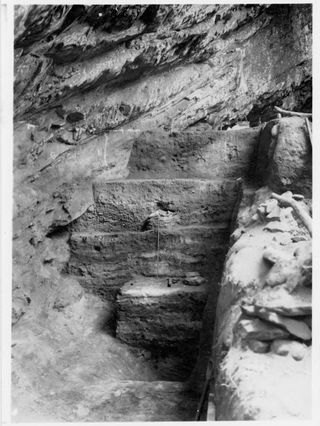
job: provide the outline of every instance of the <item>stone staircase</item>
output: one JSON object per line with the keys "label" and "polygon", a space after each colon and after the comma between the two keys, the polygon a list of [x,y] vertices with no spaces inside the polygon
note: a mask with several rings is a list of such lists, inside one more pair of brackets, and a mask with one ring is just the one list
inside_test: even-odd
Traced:
{"label": "stone staircase", "polygon": [[182,277],[188,272],[197,272],[207,279],[215,275],[229,237],[229,222],[231,213],[237,194],[237,189],[234,181],[225,181],[193,179],[133,179],[135,180],[95,181],[94,186],[94,205],[72,225],[72,234],[70,242],[71,254],[69,265],[69,272],[76,275],[86,289],[108,299],[113,299],[125,283],[137,277]]}
{"label": "stone staircase", "polygon": [[[165,383],[166,398],[172,399],[176,407],[182,404],[177,393],[192,371],[198,355],[204,308],[210,291],[216,293],[229,240],[230,226],[234,208],[238,203],[239,189],[236,179],[249,164],[248,151],[242,132],[240,148],[235,149],[237,142],[235,135],[220,131],[224,138],[207,139],[204,146],[197,146],[197,158],[193,158],[194,140],[188,146],[188,173],[174,162],[169,164],[170,173],[166,174],[159,170],[152,176],[152,165],[158,157],[157,147],[152,151],[152,142],[140,156],[139,146],[135,145],[128,165],[130,173],[127,179],[107,179],[102,176],[96,178],[93,184],[94,204],[78,219],[72,223],[70,242],[71,254],[68,267],[70,274],[74,275],[86,290],[116,304],[117,315],[116,336],[123,342],[149,356],[157,372],[158,380],[167,382],[141,382],[155,390],[159,383]],[[147,411],[134,415],[134,420],[194,420],[196,405],[194,397],[188,406],[190,413],[176,418],[162,400],[162,394],[156,392],[155,401],[162,401],[164,405],[162,412],[148,417]],[[169,139],[176,157],[181,144]],[[251,157],[255,133],[249,130]],[[225,146],[226,153],[216,153]],[[236,152],[236,157],[231,157],[229,151]],[[205,169],[201,168],[200,162],[206,162]],[[160,175],[170,177],[165,180]],[[161,168],[164,163],[159,159]],[[235,173],[233,178],[230,169]],[[110,420],[118,419],[111,416]],[[228,162],[232,163],[228,169]]]}
{"label": "stone staircase", "polygon": [[219,278],[229,238],[229,224],[238,189],[235,180],[201,179],[129,179],[107,180],[101,178],[94,181],[94,205],[73,224],[70,241],[71,255],[69,263],[69,272],[74,275],[86,290],[107,300],[116,301],[117,313],[117,324],[116,335],[123,342],[150,352],[160,380],[186,380],[197,358],[203,312],[210,287],[216,285]]}

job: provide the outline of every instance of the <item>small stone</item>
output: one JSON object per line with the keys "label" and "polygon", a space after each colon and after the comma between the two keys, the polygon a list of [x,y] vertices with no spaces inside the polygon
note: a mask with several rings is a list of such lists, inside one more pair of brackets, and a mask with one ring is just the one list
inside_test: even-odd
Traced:
{"label": "small stone", "polygon": [[253,339],[248,341],[248,346],[253,352],[258,353],[267,353],[269,350],[270,346],[271,345],[267,342],[260,341],[258,340]]}
{"label": "small stone", "polygon": [[312,334],[310,329],[307,324],[303,321],[300,321],[293,319],[282,317],[282,321],[286,329],[293,335],[303,340],[309,340],[312,338]]}
{"label": "small stone", "polygon": [[257,209],[257,213],[259,217],[263,222],[264,219],[265,221],[266,211],[265,207],[259,206]]}
{"label": "small stone", "polygon": [[272,212],[276,207],[280,207],[278,205],[278,201],[275,199],[270,199],[265,203],[266,207],[266,213],[268,214]]}
{"label": "small stone", "polygon": [[306,347],[304,344],[297,342],[291,342],[295,344],[294,345],[293,344],[290,352],[292,357],[294,360],[299,361],[303,359],[306,353]]}
{"label": "small stone", "polygon": [[303,320],[311,330],[312,328],[312,316],[310,315],[311,316],[307,316],[303,318]]}
{"label": "small stone", "polygon": [[277,137],[279,130],[279,126],[280,125],[276,124],[272,127],[271,132],[272,137],[275,137],[273,138]]}
{"label": "small stone", "polygon": [[281,209],[278,205],[276,206],[275,206],[273,210],[268,213],[266,217],[266,220],[270,222],[275,221],[280,221],[281,219]]}
{"label": "small stone", "polygon": [[301,194],[293,194],[292,198],[293,197],[296,201],[302,201],[304,198],[305,197]]}
{"label": "small stone", "polygon": [[[277,300],[270,302],[263,303],[263,302],[256,304],[257,308],[264,308],[277,313],[284,316],[292,317],[299,316],[310,315],[312,311],[311,296],[310,297],[310,301],[306,301],[292,298],[290,300],[290,295],[288,295],[288,298]],[[303,319],[306,324],[310,325],[307,318],[310,318],[311,322],[311,316],[307,316]]]}
{"label": "small stone", "polygon": [[283,328],[291,334],[303,340],[311,340],[311,331],[305,322],[297,320],[282,316],[276,313],[263,308],[249,307],[254,311],[254,315],[269,322],[273,323]]}
{"label": "small stone", "polygon": [[289,346],[290,340],[281,339],[277,339],[273,341],[270,347],[270,352],[272,352],[280,356],[286,356],[289,354],[290,350],[290,344]]}
{"label": "small stone", "polygon": [[256,318],[254,319],[244,319],[239,322],[236,327],[235,332],[238,333],[241,338],[248,340],[256,340],[267,341],[276,339],[289,337],[289,333],[288,333],[283,329],[267,323]]}
{"label": "small stone", "polygon": [[195,276],[190,276],[183,279],[183,281],[182,281],[184,285],[195,286],[199,286],[205,283],[205,279],[199,275]]}
{"label": "small stone", "polygon": [[306,351],[306,346],[303,344],[296,341],[285,339],[278,339],[273,341],[270,348],[270,352],[272,352],[280,356],[287,356],[289,353],[295,360],[299,361],[303,359],[305,355]]}
{"label": "small stone", "polygon": [[232,242],[234,243],[239,240],[239,239],[244,232],[245,232],[243,228],[241,227],[239,228],[238,228],[232,233],[231,238]]}
{"label": "small stone", "polygon": [[252,221],[255,222],[259,220],[259,216],[257,213],[252,216]]}

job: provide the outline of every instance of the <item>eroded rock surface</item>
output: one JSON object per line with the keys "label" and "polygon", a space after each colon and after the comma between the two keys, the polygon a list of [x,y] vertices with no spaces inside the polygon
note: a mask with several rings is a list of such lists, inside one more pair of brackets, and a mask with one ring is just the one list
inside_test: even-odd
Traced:
{"label": "eroded rock surface", "polygon": [[[251,205],[252,187],[256,190],[255,170],[268,170],[267,182],[273,190],[297,190],[307,197],[299,200],[310,212],[310,154],[302,123],[296,125],[294,146],[288,148],[292,120],[277,120],[272,106],[311,111],[311,5],[36,5],[15,7],[15,106],[13,262],[13,421],[41,421],[194,420],[197,402],[190,388],[201,390],[210,353],[218,289],[230,228],[234,226],[240,205]],[[300,417],[309,414],[305,399],[294,393],[293,381],[309,385],[310,341],[274,323],[278,336],[272,343],[259,340],[257,334],[242,347],[241,336],[233,346],[234,326],[239,321],[259,321],[247,315],[239,304],[242,297],[251,296],[244,302],[258,311],[299,321],[304,331],[311,328],[311,255],[304,245],[311,236],[291,212],[270,200],[270,190],[258,192],[252,207],[245,210],[232,237],[233,244],[226,261],[217,316],[219,344],[231,350],[221,365],[222,383],[233,377],[240,389],[240,401],[225,388],[217,395],[218,419],[282,417],[281,402],[286,406],[285,414]],[[258,404],[276,397],[267,390],[277,387],[276,374],[289,366],[295,372],[278,389],[283,395],[289,386],[291,402],[276,395],[278,402],[264,411]],[[278,126],[276,155],[272,155],[272,140],[261,146],[260,127],[244,128],[245,123],[255,125],[271,119]],[[260,367],[271,373],[262,379],[250,406],[252,381],[257,382]],[[158,351],[158,359],[154,355],[154,341],[175,349],[170,357]],[[120,307],[118,334],[124,342],[115,337],[117,316],[114,302],[117,296]],[[152,287],[167,291],[148,304]],[[184,384],[199,352],[194,374],[198,379]],[[267,152],[256,165],[258,144]],[[248,365],[257,366],[258,373],[246,375]],[[133,279],[137,294],[126,291]],[[263,132],[267,139],[271,124],[267,124]],[[267,157],[273,161],[271,168],[264,163]],[[223,130],[238,123],[232,131]]]}
{"label": "eroded rock surface", "polygon": [[[226,258],[217,309],[214,352],[216,370],[214,388],[217,420],[263,420],[275,418],[297,418],[306,419],[311,417],[311,360],[312,270],[311,237],[309,229],[294,214],[294,209],[279,205],[272,195],[272,191],[267,187],[258,190],[251,203],[242,205],[237,221],[238,227],[232,235],[232,245]],[[289,160],[291,154],[286,154],[284,150],[282,162]],[[303,197],[297,196],[298,202],[307,207]],[[300,150],[296,149],[294,159],[299,158]],[[310,191],[310,187],[305,182],[305,192]],[[269,178],[271,183],[274,177],[271,170]],[[268,224],[276,224],[271,228]],[[288,122],[284,119],[284,126]]]}
{"label": "eroded rock surface", "polygon": [[[68,114],[78,110],[85,116],[84,135],[125,125],[149,128],[156,126],[177,129],[185,129],[200,122],[205,122],[216,127],[238,121],[250,113],[251,122],[272,119],[272,104],[279,102],[288,107],[309,108],[311,92],[311,17],[309,5],[226,5],[94,6],[42,6],[16,7],[16,66],[15,107],[17,118],[30,117],[36,123],[50,127],[49,123],[63,125],[61,131],[70,127],[64,121]],[[71,133],[67,140],[73,140]]]}

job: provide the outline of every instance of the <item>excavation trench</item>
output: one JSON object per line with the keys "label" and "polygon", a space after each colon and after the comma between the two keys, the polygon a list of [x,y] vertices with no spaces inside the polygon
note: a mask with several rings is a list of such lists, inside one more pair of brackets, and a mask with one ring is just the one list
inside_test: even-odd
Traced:
{"label": "excavation trench", "polygon": [[[33,184],[39,199],[30,207],[34,221],[21,215],[15,224],[18,229],[26,225],[26,231],[14,244],[16,263],[28,253],[28,262],[20,261],[15,282],[28,282],[25,291],[19,287],[15,290],[13,349],[13,406],[16,421],[187,421],[197,418],[213,420],[215,404],[218,419],[269,417],[269,405],[264,408],[257,398],[252,409],[246,393],[252,390],[240,384],[248,374],[239,372],[238,383],[244,394],[243,400],[234,397],[232,381],[226,390],[225,383],[240,359],[248,360],[243,366],[245,372],[253,358],[261,375],[260,355],[241,346],[233,346],[234,330],[241,311],[241,298],[258,289],[272,266],[262,259],[265,244],[280,242],[279,251],[288,245],[290,257],[299,241],[304,244],[311,236],[285,211],[276,206],[270,212],[274,221],[256,216],[268,205],[273,206],[268,186],[255,193],[254,164],[261,170],[267,155],[257,160],[257,151],[261,153],[261,142],[270,143],[274,123],[267,123],[261,136],[260,128],[212,132],[143,132],[137,135],[115,133],[100,137],[60,155],[53,165],[45,167]],[[310,148],[300,121],[283,119],[276,127],[281,125],[280,136],[295,126],[305,152],[310,156]],[[301,166],[302,174],[297,181],[306,197],[310,194],[308,157],[304,156],[306,165]],[[309,287],[298,295],[310,321],[311,291]],[[272,359],[274,370],[271,380],[275,380],[280,365],[276,354],[265,353],[265,360]],[[297,371],[306,383],[308,356]],[[217,385],[208,382],[208,365],[213,368]],[[298,324],[306,334],[307,343],[310,335],[309,325]],[[245,232],[239,224],[240,216],[248,226]],[[268,399],[272,402],[272,383],[267,389]],[[225,359],[227,364],[220,363],[228,347],[230,354]],[[236,222],[238,226],[232,236],[232,248],[229,240]],[[274,290],[266,289],[268,298]],[[56,178],[51,177],[53,170],[57,170]],[[276,416],[281,407],[275,406]]]}
{"label": "excavation trench", "polygon": [[[159,395],[154,395],[155,401],[167,401],[159,413],[157,407],[150,418],[157,420],[170,419],[170,414],[177,420],[194,420],[203,386],[212,343],[216,303],[223,265],[229,242],[230,228],[238,209],[242,194],[238,178],[249,176],[259,130],[249,129],[244,131],[218,132],[207,138],[198,138],[192,134],[160,140],[153,136],[147,145],[138,142],[134,144],[128,164],[129,175],[125,178],[112,179],[101,176],[93,181],[94,202],[80,217],[68,226],[70,254],[66,272],[78,281],[87,293],[99,298],[108,308],[101,330],[114,337],[114,344],[124,344],[136,359],[143,359],[152,373],[139,376],[139,387],[143,383],[148,384],[149,395],[160,385]],[[160,154],[165,150],[166,156],[174,159],[164,173],[163,166],[164,160]],[[230,161],[229,168],[222,168],[221,160]],[[134,388],[131,371],[127,379]],[[205,163],[204,167],[199,167],[199,162]],[[122,379],[119,388],[124,385]],[[162,391],[169,397],[164,397]],[[171,406],[176,397],[176,403]]]}
{"label": "excavation trench", "polygon": [[[169,133],[162,131],[131,133],[114,132],[94,139],[61,154],[31,182],[41,201],[25,208],[34,215],[34,223],[23,225],[24,215],[17,219],[16,227],[29,226],[25,235],[16,247],[17,254],[29,252],[35,273],[31,276],[27,264],[19,265],[17,281],[27,279],[34,291],[28,293],[28,311],[23,313],[24,305],[15,304],[16,323],[14,327],[14,395],[12,404],[17,413],[14,420],[45,421],[169,421],[194,420],[203,386],[211,348],[218,289],[232,225],[241,197],[238,178],[249,181],[259,137],[260,128],[233,131],[187,132]],[[20,300],[25,303],[25,294],[18,288]],[[37,377],[37,387],[29,385]]]}
{"label": "excavation trench", "polygon": [[[68,265],[68,273],[77,279],[87,292],[99,297],[109,305],[110,315],[106,320],[108,330],[118,341],[127,345],[135,356],[145,358],[154,373],[153,381],[148,381],[148,377],[141,377],[140,381],[149,382],[148,387],[161,381],[166,388],[179,395],[188,407],[181,420],[194,420],[207,363],[210,353],[218,288],[229,238],[231,216],[236,204],[238,185],[234,181],[223,182],[197,179],[147,180],[101,181],[95,189],[96,199],[94,207],[71,225],[70,248],[71,255]],[[196,376],[189,382],[199,356]]]}
{"label": "excavation trench", "polygon": [[[271,191],[281,195],[287,192],[297,195],[302,211],[310,213],[312,164],[311,124],[303,119],[280,117],[274,109],[275,104],[286,110],[311,112],[312,96],[312,14],[311,5],[258,5],[62,6],[35,5],[15,8],[14,189],[12,307],[12,422],[190,421],[196,418],[203,420],[263,420],[310,417],[311,349],[311,263],[310,234],[288,209],[276,203]],[[273,315],[266,305],[270,297],[277,305],[278,311],[291,314],[288,321]],[[287,357],[277,355],[278,336],[286,337]],[[299,362],[288,353],[293,347],[298,351]],[[294,297],[290,292],[293,281],[299,287]],[[275,321],[271,340],[269,334],[270,318]],[[288,322],[293,328],[282,332]],[[268,281],[277,285],[263,288]]]}

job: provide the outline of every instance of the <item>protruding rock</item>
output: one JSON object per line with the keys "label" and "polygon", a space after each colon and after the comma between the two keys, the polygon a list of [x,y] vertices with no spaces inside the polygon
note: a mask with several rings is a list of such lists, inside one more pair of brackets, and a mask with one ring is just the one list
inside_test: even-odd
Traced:
{"label": "protruding rock", "polygon": [[242,306],[243,312],[251,316],[256,316],[260,318],[276,325],[287,330],[291,334],[303,340],[311,340],[311,332],[308,326],[302,321],[297,320],[282,316],[274,312],[272,312],[264,308],[258,308],[252,305],[253,306]]}
{"label": "protruding rock", "polygon": [[299,316],[311,315],[312,311],[312,295],[311,290],[303,287],[299,287],[290,294],[285,288],[280,288],[274,289],[270,292],[261,293],[254,298],[254,303],[257,308],[263,308],[275,312],[284,316],[292,317]]}
{"label": "protruding rock", "polygon": [[182,280],[183,284],[191,286],[198,286],[204,284],[205,284],[206,280],[197,272],[187,272]]}
{"label": "protruding rock", "polygon": [[267,341],[276,339],[289,337],[289,333],[283,329],[263,321],[259,319],[243,319],[236,325],[235,333],[239,335],[243,339],[250,340],[254,339],[255,340]]}
{"label": "protruding rock", "polygon": [[266,353],[268,352],[270,347],[270,343],[258,340],[253,339],[248,341],[248,346],[253,352],[258,353]]}
{"label": "protruding rock", "polygon": [[272,265],[279,261],[284,260],[286,260],[290,257],[286,253],[276,248],[271,246],[271,247],[266,248],[263,254],[263,258]]}

